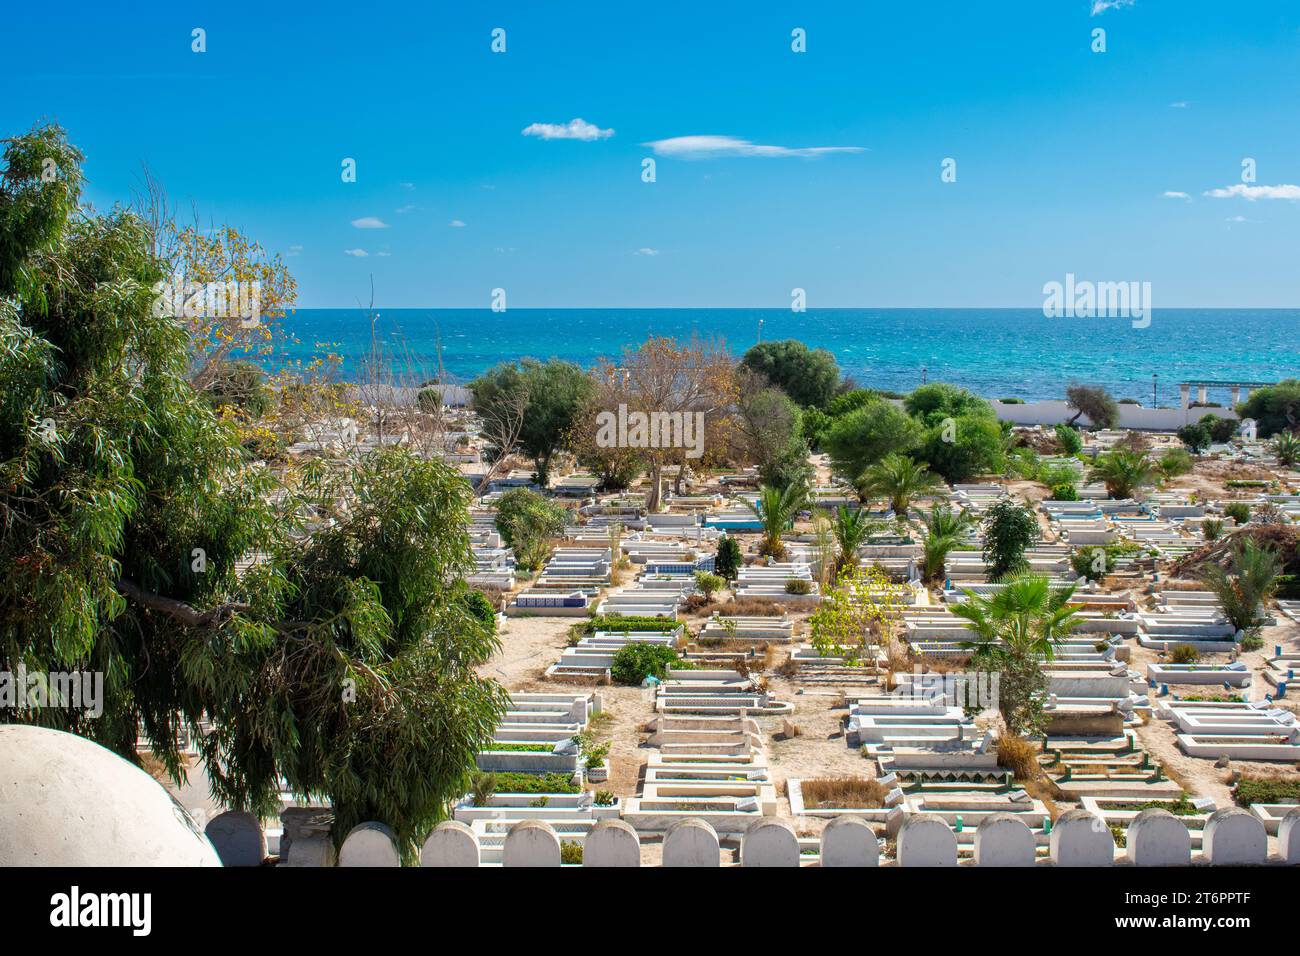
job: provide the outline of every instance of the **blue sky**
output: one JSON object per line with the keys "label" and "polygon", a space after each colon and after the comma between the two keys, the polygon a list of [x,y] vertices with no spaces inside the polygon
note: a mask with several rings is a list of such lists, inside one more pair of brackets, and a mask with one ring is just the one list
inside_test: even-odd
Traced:
{"label": "blue sky", "polygon": [[[179,205],[236,225],[290,258],[303,307],[356,306],[374,286],[383,307],[486,307],[495,287],[516,307],[789,306],[791,288],[805,288],[809,306],[1039,306],[1043,284],[1072,272],[1083,279],[1151,281],[1155,306],[1295,306],[1300,299],[1297,237],[1300,184],[1300,4],[1265,0],[1248,6],[1204,0],[1135,0],[1094,12],[1094,0],[903,3],[425,3],[397,13],[380,4],[317,2],[288,13],[265,3],[186,4],[140,0],[126,14],[102,4],[12,5],[0,43],[0,128],[8,135],[56,118],[88,156],[89,198],[100,207],[128,197],[147,162]],[[596,129],[585,139],[523,134],[531,125],[563,127],[578,118]],[[726,150],[684,155],[682,137],[728,137]],[[1242,158],[1257,161],[1256,183],[1241,184]],[[206,29],[207,53],[191,52],[192,28]],[[341,182],[340,162],[354,157],[358,182]],[[957,182],[940,182],[941,161],[957,160]],[[506,29],[506,53],[491,53],[491,30]],[[806,29],[807,53],[791,52],[793,28]],[[643,158],[655,157],[657,182],[641,182]],[[1093,29],[1106,30],[1106,53],[1091,52]],[[1248,184],[1246,195],[1206,195]]]}

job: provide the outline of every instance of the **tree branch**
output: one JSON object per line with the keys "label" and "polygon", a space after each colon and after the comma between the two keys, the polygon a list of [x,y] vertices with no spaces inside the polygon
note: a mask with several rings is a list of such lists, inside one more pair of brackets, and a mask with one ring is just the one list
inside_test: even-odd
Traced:
{"label": "tree branch", "polygon": [[206,628],[219,625],[237,613],[250,610],[250,605],[232,602],[224,603],[206,611],[200,612],[187,603],[150,592],[145,591],[129,579],[121,578],[116,585],[122,594],[145,608],[165,614],[187,626],[197,628]]}

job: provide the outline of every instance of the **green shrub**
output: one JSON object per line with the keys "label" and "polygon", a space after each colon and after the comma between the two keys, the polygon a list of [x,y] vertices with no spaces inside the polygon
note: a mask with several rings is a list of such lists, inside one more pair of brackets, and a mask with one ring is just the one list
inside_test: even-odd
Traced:
{"label": "green shrub", "polygon": [[1059,483],[1051,486],[1051,499],[1059,501],[1078,501],[1078,492],[1076,486],[1072,483]]}
{"label": "green shrub", "polygon": [[625,645],[615,654],[611,667],[611,679],[618,684],[630,686],[638,686],[648,677],[652,676],[660,680],[666,678],[669,666],[678,666],[679,661],[677,653],[673,648],[662,645],[634,642]]}
{"label": "green shrub", "polygon": [[1024,399],[1016,397],[1005,397],[998,400],[1003,404],[1009,404],[1020,405],[1025,404]]}
{"label": "green shrub", "polygon": [[521,793],[534,794],[553,793],[570,794],[580,792],[582,788],[573,782],[570,774],[558,772],[546,773],[506,772],[497,772],[491,775],[494,779],[495,787],[493,793]]}
{"label": "green shrub", "polygon": [[1244,525],[1250,521],[1251,510],[1248,504],[1244,502],[1232,502],[1224,506],[1223,510],[1226,517],[1232,518],[1238,525]]}
{"label": "green shrub", "polygon": [[1243,418],[1252,418],[1256,420],[1260,438],[1268,438],[1281,431],[1289,430],[1300,411],[1300,379],[1290,378],[1273,385],[1253,390],[1248,399],[1237,406],[1236,411]]}
{"label": "green shrub", "polygon": [[731,535],[726,535],[719,542],[715,562],[715,572],[728,581],[735,579],[743,562],[743,557],[739,543]]}
{"label": "green shrub", "polygon": [[1209,428],[1200,422],[1187,424],[1177,429],[1176,435],[1192,453],[1200,454],[1207,450],[1212,441]]}
{"label": "green shrub", "polygon": [[582,844],[575,841],[563,841],[561,844],[561,864],[568,864],[579,865],[583,863],[583,848]]}
{"label": "green shrub", "polygon": [[1072,553],[1070,557],[1070,564],[1075,573],[1088,580],[1093,581],[1101,580],[1104,576],[1114,570],[1114,559],[1112,555],[1106,548],[1097,546],[1085,546]]}
{"label": "green shrub", "polygon": [[1233,796],[1236,802],[1244,808],[1256,803],[1280,803],[1286,800],[1300,800],[1300,779],[1286,779],[1243,776],[1234,787]]}
{"label": "green shrub", "polygon": [[786,593],[794,595],[807,595],[811,593],[812,587],[812,582],[805,579],[791,578],[786,581],[785,586]]}
{"label": "green shrub", "polygon": [[695,573],[694,580],[696,589],[703,594],[707,600],[712,600],[714,594],[725,586],[726,582],[720,575],[701,571]]}
{"label": "green shrub", "polygon": [[1179,644],[1174,646],[1170,652],[1170,658],[1172,663],[1177,664],[1194,664],[1199,658],[1199,653],[1197,649],[1189,644]]}
{"label": "green shrub", "polygon": [[594,805],[599,806],[613,806],[617,801],[616,795],[611,791],[603,789],[595,790],[593,801]]}
{"label": "green shrub", "polygon": [[1082,438],[1077,429],[1065,424],[1060,424],[1055,427],[1055,435],[1065,454],[1072,456],[1078,455],[1083,446]]}
{"label": "green shrub", "polygon": [[675,621],[664,618],[654,617],[625,616],[615,615],[594,616],[585,625],[586,634],[598,631],[622,632],[637,631],[657,631],[668,632],[675,631],[680,625]]}

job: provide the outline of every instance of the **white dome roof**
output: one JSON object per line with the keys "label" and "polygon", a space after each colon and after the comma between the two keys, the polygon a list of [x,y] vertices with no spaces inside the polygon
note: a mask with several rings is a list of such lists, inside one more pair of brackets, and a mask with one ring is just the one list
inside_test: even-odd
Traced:
{"label": "white dome roof", "polygon": [[220,859],[205,835],[169,792],[147,773],[98,744],[78,736],[46,728],[21,725],[0,725],[0,866],[221,866]]}

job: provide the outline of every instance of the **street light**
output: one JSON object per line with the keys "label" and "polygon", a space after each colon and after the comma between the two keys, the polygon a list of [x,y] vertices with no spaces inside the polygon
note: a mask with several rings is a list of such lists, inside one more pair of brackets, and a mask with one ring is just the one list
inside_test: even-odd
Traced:
{"label": "street light", "polygon": [[1153,407],[1158,408],[1157,387],[1158,372],[1153,372]]}

